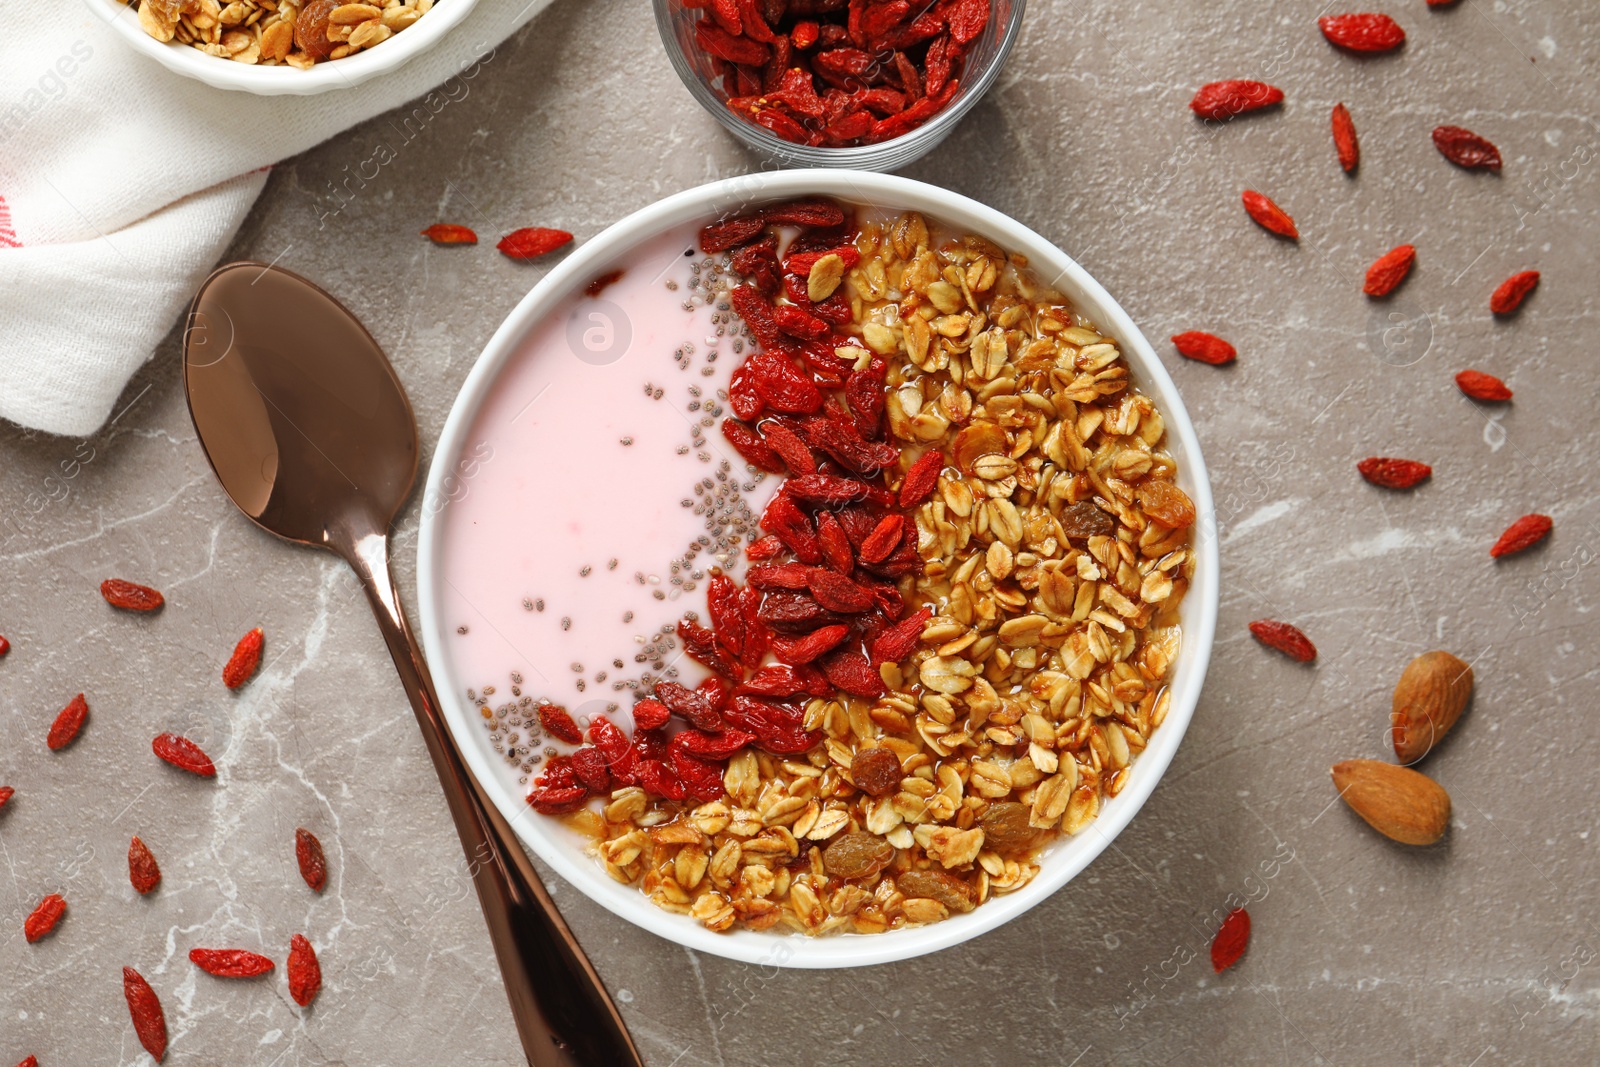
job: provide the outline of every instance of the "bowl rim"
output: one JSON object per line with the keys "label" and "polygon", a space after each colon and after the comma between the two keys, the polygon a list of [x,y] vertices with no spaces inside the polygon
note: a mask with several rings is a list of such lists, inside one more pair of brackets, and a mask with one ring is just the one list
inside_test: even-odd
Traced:
{"label": "bowl rim", "polygon": [[909,159],[904,154],[914,148],[913,142],[930,150],[941,142],[990,89],[999,76],[1019,36],[1028,0],[1010,0],[1011,12],[999,35],[993,59],[947,106],[920,125],[894,138],[874,144],[845,147],[798,145],[733,114],[695,73],[672,31],[672,21],[691,8],[670,9],[682,0],[652,0],[657,28],[670,63],[691,96],[723,126],[750,147],[769,156],[804,166],[833,166],[869,169],[883,162],[899,167],[922,153],[915,150]]}
{"label": "bowl rim", "polygon": [[135,9],[120,0],[84,0],[89,8],[135,49],[174,72],[220,89],[266,95],[310,95],[341,88],[350,88],[395,69],[437,44],[441,38],[470,14],[479,0],[442,0],[413,25],[377,46],[343,59],[321,63],[306,71],[285,65],[267,66],[241,64],[209,55],[195,48],[174,42],[159,42],[141,28]]}
{"label": "bowl rim", "polygon": [[[691,949],[748,963],[809,968],[838,968],[900,961],[947,948],[997,928],[1056,892],[1103,852],[1141,809],[1170,764],[1193,715],[1211,655],[1219,603],[1218,554],[1211,489],[1195,431],[1173,381],[1127,314],[1082,267],[1040,235],[998,211],[956,193],[898,176],[824,169],[754,173],[688,189],[632,213],[580,246],[546,275],[518,302],[486,344],[453,403],[431,460],[421,510],[416,566],[420,633],[441,692],[441,711],[472,769],[525,845],[581,893],[637,926]],[[1034,880],[1017,891],[992,898],[974,911],[919,928],[873,934],[783,935],[739,929],[718,935],[689,917],[661,910],[636,888],[615,882],[579,846],[578,834],[552,820],[540,820],[495,762],[451,676],[435,589],[441,572],[440,516],[447,506],[442,481],[452,468],[483,403],[528,332],[562,299],[642,242],[668,228],[748,205],[806,195],[827,195],[901,210],[912,209],[992,239],[1009,251],[1025,253],[1036,273],[1066,291],[1077,307],[1118,340],[1139,384],[1159,404],[1179,466],[1179,480],[1195,503],[1195,578],[1182,606],[1184,637],[1171,679],[1172,699],[1167,718],[1136,762],[1127,786],[1082,833],[1049,846]]]}

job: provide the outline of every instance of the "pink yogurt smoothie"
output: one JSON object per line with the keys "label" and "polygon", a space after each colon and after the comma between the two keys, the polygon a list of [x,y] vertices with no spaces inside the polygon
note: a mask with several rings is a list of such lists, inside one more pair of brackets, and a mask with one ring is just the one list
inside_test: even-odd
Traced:
{"label": "pink yogurt smoothie", "polygon": [[581,724],[602,711],[628,730],[627,708],[659,678],[677,677],[692,685],[706,673],[683,654],[672,627],[687,612],[703,616],[705,583],[712,565],[736,572],[744,544],[758,535],[756,519],[780,480],[752,472],[720,433],[729,376],[748,354],[748,344],[724,298],[731,281],[695,250],[697,226],[685,226],[643,243],[618,264],[623,274],[593,297],[580,290],[560,303],[529,333],[502,372],[474,420],[438,521],[442,550],[439,601],[454,676],[471,689],[445,697],[478,703],[496,749],[527,784],[551,743],[536,730],[535,703],[547,700],[567,707]]}

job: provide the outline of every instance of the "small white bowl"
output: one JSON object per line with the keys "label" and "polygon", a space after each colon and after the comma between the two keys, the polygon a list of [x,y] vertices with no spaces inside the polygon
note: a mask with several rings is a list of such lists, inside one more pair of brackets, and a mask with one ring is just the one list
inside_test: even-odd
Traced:
{"label": "small white bowl", "polygon": [[749,963],[810,968],[850,967],[904,960],[966,941],[1013,919],[1062,887],[1104,850],[1142,807],[1171,761],[1193,714],[1209,661],[1217,616],[1219,567],[1211,489],[1193,426],[1174,384],[1143,335],[1113,298],[1065,253],[1020,223],[969,198],[893,175],[819,169],[749,174],[684,191],[626,217],[576,249],[533,288],[497,330],[467,378],[447,419],[428,476],[424,501],[449,499],[442,481],[452,472],[483,403],[533,327],[568,294],[583,286],[641,242],[677,225],[816,193],[891,210],[915,209],[955,228],[990,238],[1009,252],[1026,254],[1036,274],[1060,290],[1099,327],[1117,340],[1141,387],[1156,400],[1165,418],[1170,450],[1179,465],[1179,481],[1198,510],[1193,546],[1198,556],[1194,579],[1181,607],[1183,641],[1171,680],[1172,698],[1168,716],[1136,761],[1126,789],[1103,805],[1098,819],[1076,837],[1058,839],[1042,854],[1039,875],[1019,891],[994,897],[974,910],[927,926],[872,935],[840,934],[820,936],[740,930],[718,935],[690,918],[658,909],[637,887],[618,884],[584,849],[584,839],[557,821],[534,814],[502,761],[495,758],[477,711],[462,696],[470,682],[453,673],[441,614],[442,546],[438,508],[423,507],[418,554],[419,627],[447,720],[472,769],[526,845],[582,893],[639,927],[692,949]]}
{"label": "small white bowl", "polygon": [[189,45],[158,42],[141,28],[135,9],[118,0],[86,0],[88,7],[134,48],[175,72],[220,89],[249,92],[261,95],[309,95],[356,85],[397,68],[434,45],[469,14],[478,0],[439,0],[430,11],[411,26],[374,47],[342,59],[322,62],[305,71],[285,65],[262,66],[244,64],[209,55]]}

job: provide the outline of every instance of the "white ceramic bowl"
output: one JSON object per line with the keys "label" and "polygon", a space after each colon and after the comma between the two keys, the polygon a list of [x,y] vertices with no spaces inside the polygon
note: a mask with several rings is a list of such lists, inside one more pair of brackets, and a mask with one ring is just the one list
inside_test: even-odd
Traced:
{"label": "white ceramic bowl", "polygon": [[86,0],[89,8],[134,48],[175,72],[217,88],[266,95],[309,95],[353,86],[397,68],[434,45],[469,14],[478,0],[440,0],[429,12],[410,27],[372,48],[339,60],[323,62],[305,71],[285,65],[261,66],[238,63],[206,54],[191,46],[155,40],[141,29],[136,11],[119,0]]}
{"label": "white ceramic bowl", "polygon": [[902,960],[958,944],[1014,919],[1068,882],[1106,848],[1141,808],[1175,755],[1195,708],[1210,657],[1218,607],[1218,561],[1211,490],[1195,433],[1176,388],[1143,335],[1113,298],[1074,261],[1039,235],[989,207],[929,185],[890,175],[830,170],[804,170],[755,174],[721,181],[673,195],[616,223],[578,248],[534,287],[495,333],[469,375],[447,419],[427,480],[424,502],[448,499],[442,483],[461,451],[481,405],[530,329],[566,295],[585,284],[638,243],[672,227],[769,202],[815,193],[893,210],[916,209],[957,229],[986,236],[1009,251],[1026,254],[1037,274],[1064,292],[1078,309],[1119,342],[1140,386],[1156,400],[1166,420],[1170,450],[1179,464],[1179,481],[1196,505],[1195,549],[1198,557],[1194,580],[1182,605],[1183,641],[1172,679],[1170,714],[1133,765],[1131,780],[1120,795],[1104,804],[1098,819],[1076,837],[1056,840],[1041,857],[1039,876],[1019,891],[993,898],[973,911],[924,927],[872,935],[843,934],[820,937],[740,930],[717,935],[690,918],[659,910],[637,888],[614,882],[583,848],[583,839],[556,821],[533,813],[507,767],[495,757],[477,711],[462,696],[470,682],[453,674],[439,609],[442,576],[439,509],[424,506],[418,555],[420,629],[448,721],[471,767],[528,847],[585,895],[643,929],[696,950],[745,962],[813,968],[849,967]]}

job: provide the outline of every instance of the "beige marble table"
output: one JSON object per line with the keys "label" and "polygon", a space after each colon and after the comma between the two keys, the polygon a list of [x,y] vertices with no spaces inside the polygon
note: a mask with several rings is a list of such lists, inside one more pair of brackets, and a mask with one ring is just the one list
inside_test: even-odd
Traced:
{"label": "beige marble table", "polygon": [[[1144,812],[1094,865],[1044,904],[977,942],[899,965],[832,973],[757,968],[691,953],[614,918],[558,881],[551,888],[609,984],[651,1065],[862,1064],[1583,1064],[1600,1058],[1600,860],[1597,856],[1596,449],[1600,16],[1580,0],[1381,4],[1412,31],[1403,53],[1363,62],[1334,52],[1316,32],[1314,3],[1036,1],[1004,78],[947,143],[905,173],[977,197],[1056,240],[1105,283],[1162,351],[1197,423],[1218,496],[1224,583],[1219,638],[1207,688],[1182,750]],[[19,792],[0,820],[0,1064],[36,1052],[43,1067],[143,1063],[120,996],[118,967],[137,965],[165,996],[176,1064],[390,1065],[522,1063],[483,925],[410,713],[353,580],[335,560],[275,543],[240,518],[212,481],[182,402],[175,331],[129,387],[115,421],[83,442],[0,429],[0,629],[15,645],[0,665],[0,780]],[[394,359],[431,442],[481,345],[545,267],[426,243],[416,231],[447,219],[496,235],[522,225],[559,225],[583,238],[667,193],[760,166],[692,103],[666,64],[646,4],[567,0],[498,49],[464,90],[424,122],[384,116],[277,168],[230,254],[275,261],[319,280],[361,315]],[[1343,757],[1383,755],[1390,687],[1411,656],[1438,646],[1473,662],[1479,683],[1471,710],[1426,768],[1453,792],[1456,814],[1445,844],[1411,851],[1378,838],[1336,801],[1327,768]],[[183,955],[199,942],[263,945],[279,956],[299,929],[322,945],[328,985],[311,1014],[293,1010],[280,982],[224,984],[195,973]],[[1264,76],[1289,93],[1282,110],[1207,130],[1184,106],[1204,80]],[[221,784],[150,779],[148,738],[172,727],[202,737],[225,766]],[[1457,171],[1434,153],[1428,131],[1451,121],[1490,135],[1507,156],[1500,176]],[[1229,895],[1250,897],[1256,936],[1239,967],[1214,976],[1205,946]],[[170,599],[156,619],[112,618],[93,588],[112,573],[152,580]],[[255,624],[270,635],[264,673],[236,697],[216,686],[218,655]],[[1367,263],[1402,241],[1420,247],[1418,267],[1395,301],[1373,306],[1359,292]],[[1353,464],[1368,454],[1410,455],[1434,464],[1433,481],[1406,495],[1360,483]],[[1267,615],[1299,621],[1322,649],[1309,669],[1258,648],[1244,624]],[[1555,516],[1555,535],[1537,552],[1492,564],[1486,549],[1509,520],[1531,510]],[[321,899],[298,883],[288,842],[301,824],[327,842],[334,875]],[[1192,327],[1226,334],[1241,358],[1223,370],[1180,361],[1164,338]],[[1264,189],[1299,218],[1297,247],[1255,229],[1238,204],[1242,187]],[[69,754],[44,751],[49,718],[77,690],[91,694],[92,723]],[[158,849],[167,881],[153,899],[134,899],[122,859],[132,832]],[[1365,160],[1353,180],[1334,165],[1327,112],[1340,99],[1356,114]],[[1541,269],[1545,281],[1518,318],[1492,320],[1487,294],[1514,269]],[[49,890],[67,894],[71,912],[53,941],[25,945],[21,918]],[[1459,396],[1450,378],[1467,365],[1506,377],[1514,404],[1480,408]],[[400,531],[409,590],[416,506]]]}

